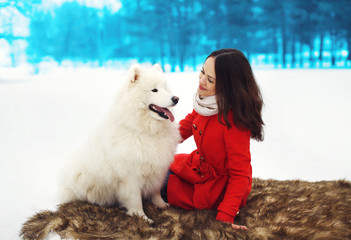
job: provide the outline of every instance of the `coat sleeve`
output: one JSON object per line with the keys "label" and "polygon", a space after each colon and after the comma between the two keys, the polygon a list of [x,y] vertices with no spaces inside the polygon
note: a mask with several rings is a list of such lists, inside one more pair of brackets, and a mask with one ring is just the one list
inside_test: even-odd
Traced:
{"label": "coat sleeve", "polygon": [[250,150],[250,131],[241,131],[234,125],[230,129],[226,129],[224,133],[224,139],[227,157],[227,167],[229,171],[228,184],[224,197],[218,208],[218,213],[216,219],[221,221],[233,223],[236,215],[239,210],[246,202],[248,195],[251,190],[252,174]]}
{"label": "coat sleeve", "polygon": [[187,115],[184,119],[179,122],[180,127],[179,128],[181,136],[184,142],[187,138],[188,138],[193,135],[192,129],[193,123],[193,121],[197,114],[194,109],[193,112]]}

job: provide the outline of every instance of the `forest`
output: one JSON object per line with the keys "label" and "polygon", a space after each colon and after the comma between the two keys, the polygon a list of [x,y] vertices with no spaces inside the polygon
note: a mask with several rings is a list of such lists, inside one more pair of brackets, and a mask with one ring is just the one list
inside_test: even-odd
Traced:
{"label": "forest", "polygon": [[[351,0],[345,0],[194,0],[190,1],[182,0],[120,0],[120,8],[113,11],[107,6],[100,8],[89,7],[82,1],[64,1],[58,6],[50,8],[42,8],[42,0],[22,1],[0,2],[0,8],[16,9],[20,14],[29,19],[29,34],[22,36],[14,35],[10,20],[0,22],[0,40],[5,39],[10,46],[19,40],[26,42],[25,52],[26,61],[34,65],[48,58],[54,59],[59,64],[66,60],[83,63],[93,63],[97,66],[104,66],[109,62],[135,60],[142,62],[160,63],[162,66],[169,65],[172,71],[178,70],[183,71],[185,67],[196,68],[212,50],[223,48],[237,48],[244,52],[252,64],[280,68],[296,68],[351,67],[351,19],[348,15],[351,11]],[[12,53],[12,65],[18,64],[16,53]]]}

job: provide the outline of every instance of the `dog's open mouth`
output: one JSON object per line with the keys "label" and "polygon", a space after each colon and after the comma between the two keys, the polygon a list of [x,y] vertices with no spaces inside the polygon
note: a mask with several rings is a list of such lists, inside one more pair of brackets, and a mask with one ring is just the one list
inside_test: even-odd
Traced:
{"label": "dog's open mouth", "polygon": [[163,108],[158,106],[154,104],[150,104],[149,107],[150,110],[156,113],[161,117],[167,119],[168,119],[172,122],[174,121],[174,117],[172,113],[166,108]]}

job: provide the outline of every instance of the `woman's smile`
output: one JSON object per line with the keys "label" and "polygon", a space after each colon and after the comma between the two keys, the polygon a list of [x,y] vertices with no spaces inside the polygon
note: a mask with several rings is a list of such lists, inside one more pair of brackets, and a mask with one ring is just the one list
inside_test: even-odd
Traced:
{"label": "woman's smile", "polygon": [[205,88],[200,85],[199,84],[199,89],[202,90],[206,90],[206,88]]}

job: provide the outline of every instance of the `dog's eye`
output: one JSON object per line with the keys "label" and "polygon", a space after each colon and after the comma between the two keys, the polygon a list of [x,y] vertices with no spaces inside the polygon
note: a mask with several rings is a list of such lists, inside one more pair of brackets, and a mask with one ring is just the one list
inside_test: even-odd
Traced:
{"label": "dog's eye", "polygon": [[156,88],[151,91],[153,92],[158,92],[158,88],[157,90]]}

